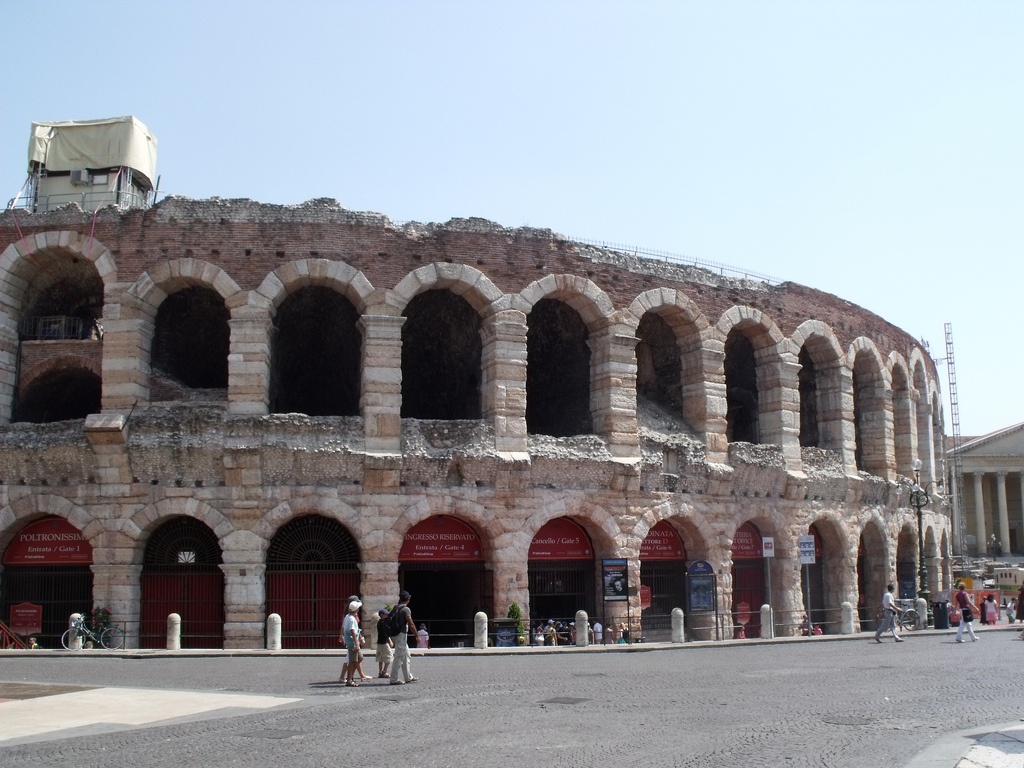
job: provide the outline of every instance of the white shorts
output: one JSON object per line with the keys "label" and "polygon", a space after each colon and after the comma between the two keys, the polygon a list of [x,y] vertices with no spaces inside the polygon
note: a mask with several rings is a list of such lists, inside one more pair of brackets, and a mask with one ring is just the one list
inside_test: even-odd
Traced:
{"label": "white shorts", "polygon": [[393,649],[390,645],[384,644],[385,645],[378,644],[376,647],[376,659],[378,663],[391,662],[393,659],[394,654]]}

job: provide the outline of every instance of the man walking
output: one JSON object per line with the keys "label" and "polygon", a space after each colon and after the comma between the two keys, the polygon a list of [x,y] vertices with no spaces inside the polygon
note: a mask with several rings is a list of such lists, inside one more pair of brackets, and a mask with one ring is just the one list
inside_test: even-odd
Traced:
{"label": "man walking", "polygon": [[390,685],[400,685],[417,681],[419,679],[412,676],[408,640],[409,632],[416,636],[417,630],[411,616],[411,611],[408,605],[412,595],[404,590],[399,593],[399,604],[393,610],[399,614],[397,620],[404,629],[395,638],[394,658],[391,665],[390,680]]}
{"label": "man walking", "polygon": [[904,642],[898,635],[895,624],[896,610],[893,594],[895,587],[893,583],[887,584],[887,590],[882,599],[883,617],[874,637],[877,643],[881,643],[881,635],[887,631],[891,631],[896,642]]}
{"label": "man walking", "polygon": [[343,623],[343,635],[347,653],[347,674],[346,687],[359,687],[354,681],[354,674],[357,668],[361,665],[362,657],[360,650],[360,629],[358,617],[358,611],[362,604],[359,600],[349,602],[348,611]]}

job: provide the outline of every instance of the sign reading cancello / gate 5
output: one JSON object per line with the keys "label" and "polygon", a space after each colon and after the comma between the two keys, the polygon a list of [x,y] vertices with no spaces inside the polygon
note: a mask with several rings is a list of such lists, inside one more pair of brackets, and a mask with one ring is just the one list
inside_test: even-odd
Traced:
{"label": "sign reading cancello / gate 5", "polygon": [[91,565],[93,560],[91,545],[83,538],[80,531],[62,518],[50,517],[30,524],[17,534],[6,550],[3,562],[5,566],[16,565]]}

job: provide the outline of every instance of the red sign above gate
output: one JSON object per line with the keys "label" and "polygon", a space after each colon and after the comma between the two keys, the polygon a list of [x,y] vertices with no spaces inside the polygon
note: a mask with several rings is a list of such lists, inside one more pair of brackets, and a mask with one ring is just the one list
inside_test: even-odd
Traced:
{"label": "red sign above gate", "polygon": [[409,530],[405,536],[399,555],[399,562],[421,561],[444,562],[476,562],[483,561],[482,547],[478,534],[467,524],[452,516],[443,515],[430,518],[419,523]]}
{"label": "red sign above gate", "polygon": [[8,624],[12,632],[21,635],[28,635],[41,632],[42,622],[42,606],[24,602],[10,607]]}
{"label": "red sign above gate", "polygon": [[758,559],[763,556],[761,535],[753,525],[748,522],[741,526],[734,535],[732,547],[732,560],[739,560]]}
{"label": "red sign above gate", "polygon": [[671,560],[686,560],[686,553],[682,541],[675,529],[666,521],[661,521],[651,528],[641,546],[640,561]]}
{"label": "red sign above gate", "polygon": [[568,518],[560,517],[548,521],[536,534],[531,544],[528,556],[529,560],[593,560],[593,551],[589,537],[580,526]]}
{"label": "red sign above gate", "polygon": [[14,537],[4,553],[3,565],[90,565],[93,561],[91,545],[82,536],[80,531],[64,519],[59,517],[48,517],[30,524]]}

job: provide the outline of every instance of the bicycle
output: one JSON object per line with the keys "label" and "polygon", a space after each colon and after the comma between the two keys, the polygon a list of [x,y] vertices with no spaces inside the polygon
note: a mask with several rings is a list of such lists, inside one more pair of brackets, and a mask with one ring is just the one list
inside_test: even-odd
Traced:
{"label": "bicycle", "polygon": [[[63,647],[68,650],[81,650],[84,646],[86,639],[90,640],[93,644],[109,650],[120,649],[124,644],[124,632],[117,626],[106,627],[97,633],[86,627],[82,619],[72,622],[72,626],[62,635],[61,640]],[[77,648],[74,647],[76,639],[80,639],[80,643]]]}
{"label": "bicycle", "polygon": [[902,631],[904,630],[911,631],[916,629],[919,625],[919,614],[915,609],[910,608],[903,611],[896,611],[895,623],[898,629]]}

